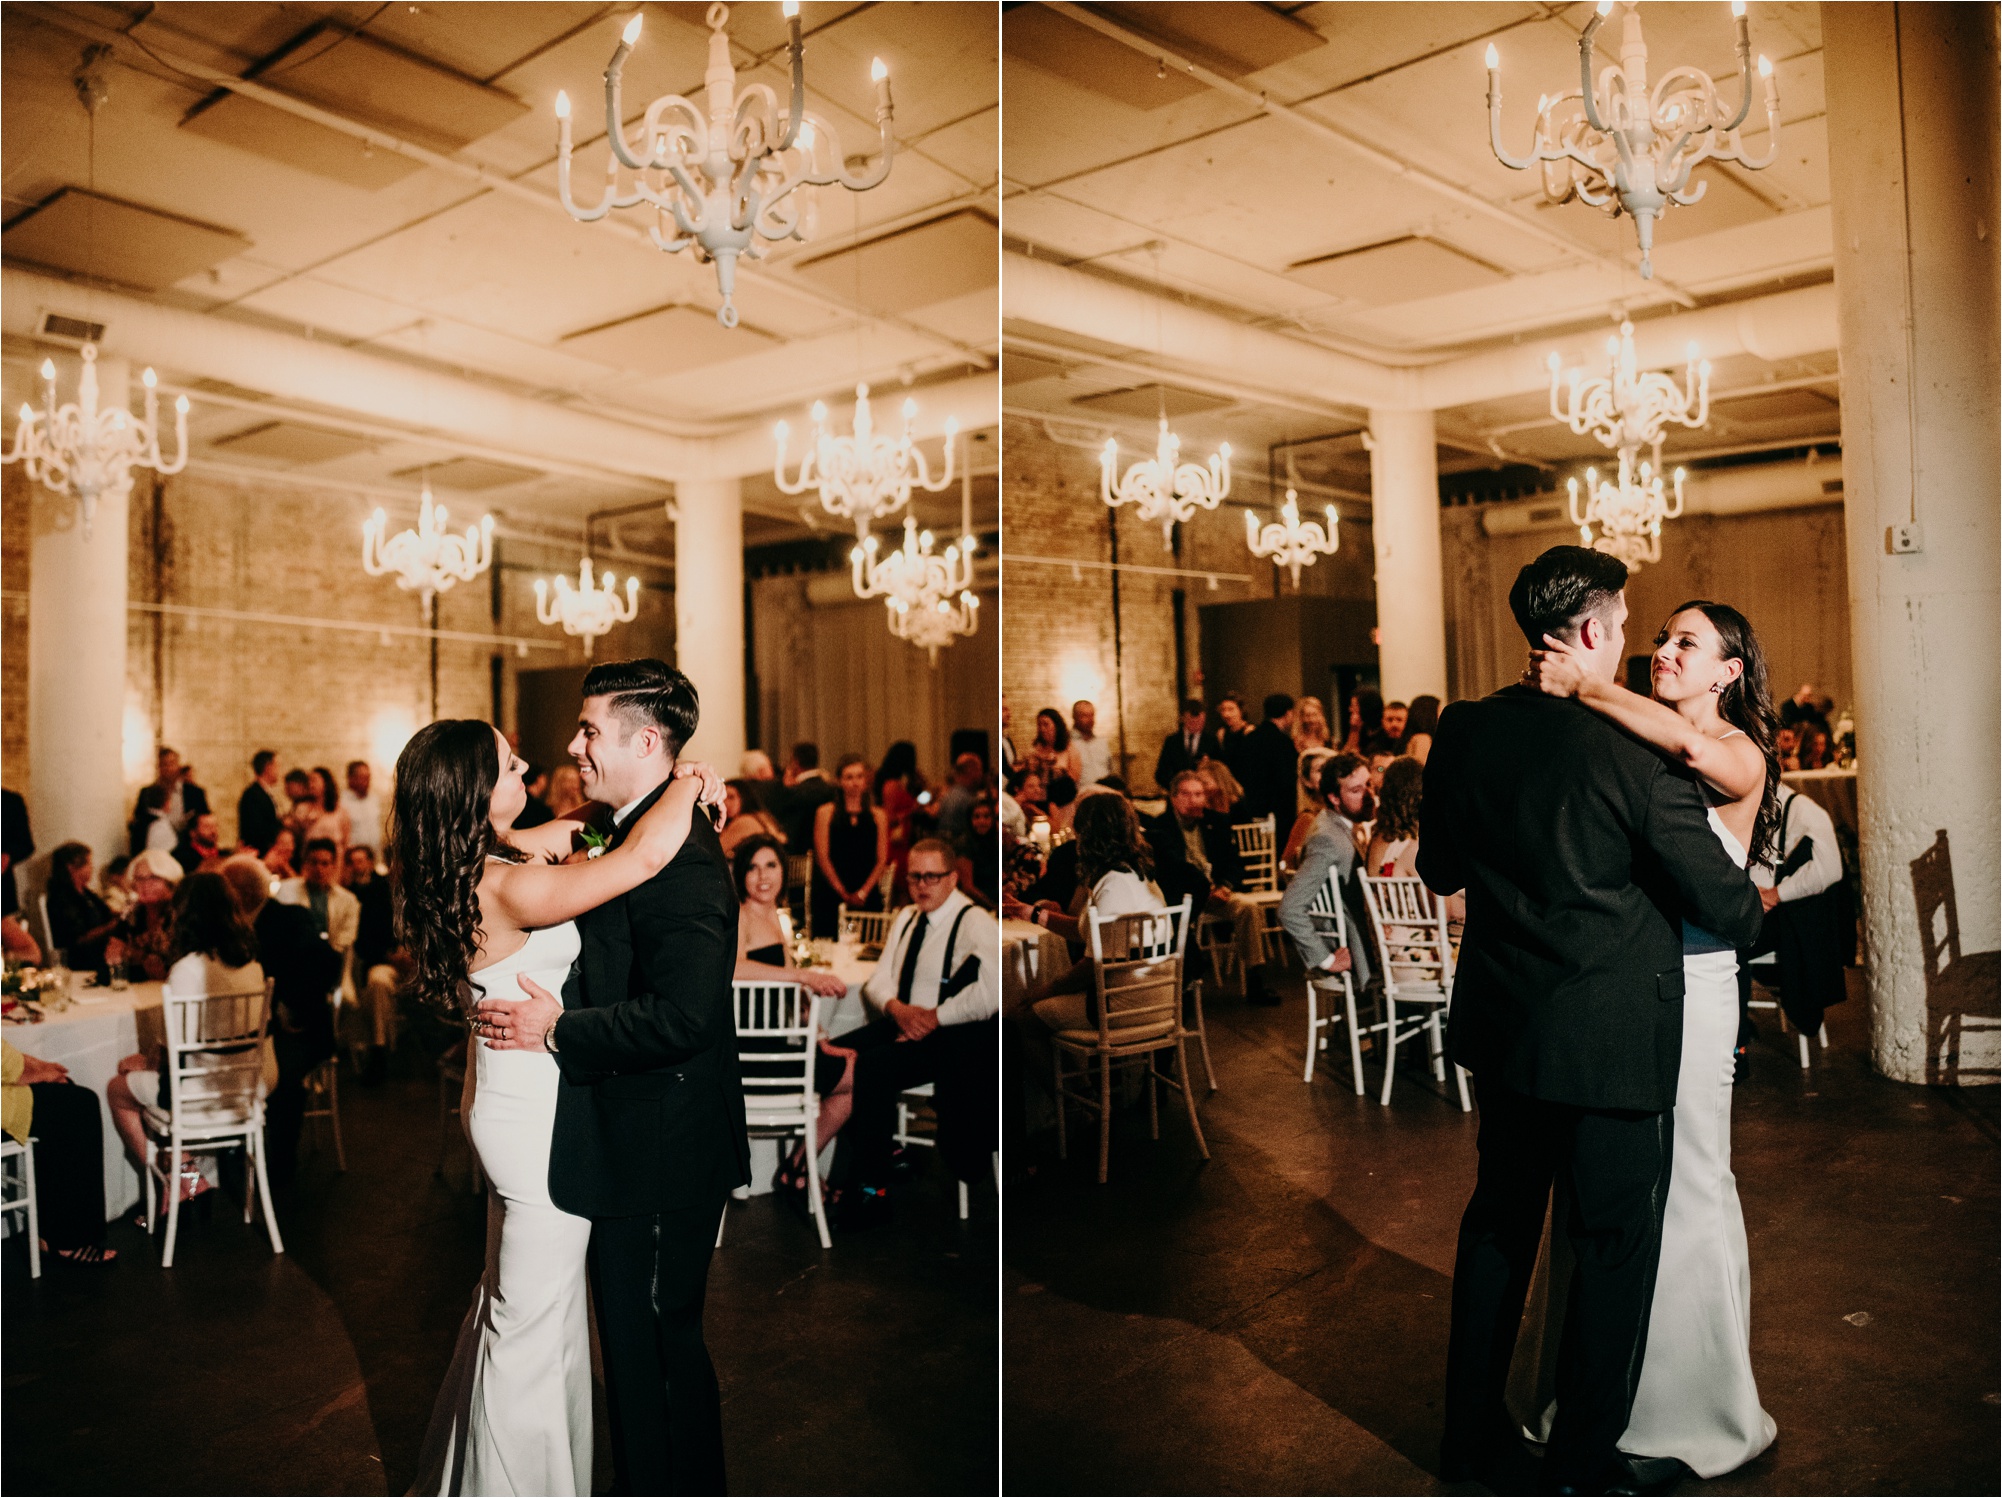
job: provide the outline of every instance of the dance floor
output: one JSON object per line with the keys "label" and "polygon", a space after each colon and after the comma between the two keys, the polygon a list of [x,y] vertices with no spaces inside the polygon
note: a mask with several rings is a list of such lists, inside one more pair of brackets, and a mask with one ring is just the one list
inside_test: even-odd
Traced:
{"label": "dance floor", "polygon": [[[484,1206],[466,1190],[464,1147],[454,1147],[445,1181],[436,1179],[436,1085],[413,1076],[373,1089],[343,1085],[349,1173],[336,1176],[329,1154],[308,1152],[292,1204],[280,1214],[288,1252],[280,1258],[220,1200],[212,1221],[185,1220],[174,1270],[162,1273],[136,1228],[113,1227],[122,1262],[96,1275],[51,1268],[31,1283],[18,1239],[6,1245],[4,1450],[0,1482],[7,1492],[58,1494],[402,1494],[410,1486],[429,1412],[481,1265]],[[997,1462],[994,1193],[976,1189],[971,1221],[959,1223],[951,1183],[935,1163],[916,1181],[895,1224],[818,1249],[810,1227],[769,1196],[734,1206],[710,1279],[707,1334],[720,1374],[732,1491],[747,1493],[992,1493]],[[597,1491],[609,1491],[611,1472],[601,1412]]]}
{"label": "dance floor", "polygon": [[[1454,1235],[1472,1177],[1475,1124],[1415,1073],[1401,1076],[1389,1110],[1350,1091],[1345,1055],[1303,1086],[1304,1005],[1296,982],[1276,1010],[1213,1002],[1208,1016],[1221,1089],[1201,1109],[1214,1159],[1200,1163],[1181,1116],[1163,1105],[1160,1143],[1148,1140],[1144,1109],[1129,1110],[1115,1130],[1110,1184],[1093,1183],[1094,1137],[1061,1164],[1049,1139],[1011,1170],[1004,1250],[1005,1483],[1008,1493],[1434,1493]],[[1831,1051],[1809,1078],[1767,1012],[1751,1080],[1737,1091],[1734,1161],[1752,1245],[1754,1361],[1764,1402],[1779,1426],[1778,1444],[1740,1472],[1685,1492],[1722,1493],[1997,1493],[1997,1089],[1926,1089],[1889,1083],[1868,1071],[1862,1006],[1852,971],[1852,1001],[1830,1012]]]}

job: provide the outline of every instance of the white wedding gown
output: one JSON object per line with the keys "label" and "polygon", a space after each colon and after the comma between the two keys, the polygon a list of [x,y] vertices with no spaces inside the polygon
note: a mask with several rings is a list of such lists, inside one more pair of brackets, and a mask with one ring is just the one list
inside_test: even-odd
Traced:
{"label": "white wedding gown", "polygon": [[[1679,1458],[1704,1480],[1735,1470],[1764,1451],[1776,1437],[1776,1425],[1760,1404],[1750,1359],[1749,1244],[1730,1160],[1730,1120],[1739,1011],[1735,951],[1699,949],[1716,941],[1685,923],[1685,1001],[1670,1188],[1665,1206],[1661,1251],[1643,1365],[1630,1421],[1618,1447],[1632,1456]],[[1510,1403],[1532,1439],[1546,1440],[1555,1408],[1553,1394],[1563,1295],[1573,1261],[1562,1228],[1562,1203],[1555,1203],[1511,1377]],[[1747,852],[1711,807],[1707,819],[1729,855],[1742,868]]]}
{"label": "white wedding gown", "polygon": [[[589,1495],[594,1451],[586,1267],[592,1223],[553,1206],[547,1185],[559,1076],[556,1060],[542,1051],[495,1051],[474,1040],[465,1116],[471,1144],[489,1181],[486,1263],[424,1442],[414,1495]],[[574,922],[532,932],[525,947],[472,976],[483,997],[524,998],[516,980],[527,976],[553,995],[559,993],[581,945]]]}

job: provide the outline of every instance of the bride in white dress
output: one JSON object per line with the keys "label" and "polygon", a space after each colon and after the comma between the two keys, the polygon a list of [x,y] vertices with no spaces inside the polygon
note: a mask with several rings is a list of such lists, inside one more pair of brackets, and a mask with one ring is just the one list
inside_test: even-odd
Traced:
{"label": "bride in white dress", "polygon": [[[553,1206],[547,1180],[560,1072],[554,1058],[544,1052],[494,1049],[470,1040],[464,1121],[489,1187],[486,1263],[427,1433],[412,1494],[585,1495],[592,1491],[592,1397],[586,1273],[591,1222]],[[698,797],[720,801],[720,785],[705,767],[688,764],[615,850],[580,863],[560,864],[582,824],[561,820],[518,832],[511,824],[526,802],[522,762],[490,724],[448,719],[422,728],[399,757],[391,838],[400,936],[415,958],[418,995],[462,1012],[483,996],[521,997],[520,978],[560,993],[580,945],[574,917],[638,886],[672,859],[689,831]]]}
{"label": "bride in white dress", "polygon": [[[1762,1453],[1776,1438],[1776,1425],[1760,1404],[1750,1356],[1750,1282],[1747,1234],[1730,1162],[1730,1118],[1739,1015],[1735,951],[1685,920],[1683,1043],[1674,1120],[1673,1160],[1647,1344],[1633,1409],[1619,1449],[1635,1457],[1678,1460],[1705,1480],[1732,1471]],[[1747,620],[1727,605],[1698,600],[1678,608],[1656,639],[1651,700],[1585,674],[1560,640],[1533,655],[1529,678],[1547,693],[1578,696],[1581,702],[1690,769],[1705,786],[1711,826],[1736,864],[1770,860],[1775,829],[1775,723],[1762,651]],[[1554,1372],[1571,1257],[1561,1226],[1547,1238],[1511,1380],[1511,1402],[1532,1439],[1545,1438],[1554,1412]],[[1554,1202],[1551,1222],[1563,1223],[1563,1204]]]}

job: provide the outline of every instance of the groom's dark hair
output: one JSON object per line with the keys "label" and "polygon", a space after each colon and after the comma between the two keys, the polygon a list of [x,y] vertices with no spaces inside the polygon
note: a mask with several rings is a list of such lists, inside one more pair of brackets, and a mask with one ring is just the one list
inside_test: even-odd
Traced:
{"label": "groom's dark hair", "polygon": [[1579,546],[1553,546],[1520,570],[1508,597],[1511,611],[1532,648],[1542,649],[1546,633],[1568,639],[1584,617],[1603,613],[1626,586],[1629,576],[1625,563],[1605,553]]}
{"label": "groom's dark hair", "polygon": [[678,757],[699,723],[699,698],[693,683],[685,674],[657,659],[643,658],[595,665],[587,672],[582,689],[582,697],[610,696],[610,709],[625,724],[627,735],[641,726],[652,725],[661,730],[671,756]]}

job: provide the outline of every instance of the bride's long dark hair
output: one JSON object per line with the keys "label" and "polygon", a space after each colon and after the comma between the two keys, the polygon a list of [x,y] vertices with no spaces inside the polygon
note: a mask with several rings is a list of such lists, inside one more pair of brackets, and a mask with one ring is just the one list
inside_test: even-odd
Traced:
{"label": "bride's long dark hair", "polygon": [[[1766,659],[1753,628],[1743,614],[1729,605],[1707,600],[1692,600],[1679,605],[1669,617],[1691,610],[1702,612],[1718,633],[1720,657],[1741,662],[1742,672],[1719,693],[1719,715],[1744,733],[1758,746],[1765,764],[1765,784],[1753,827],[1749,858],[1753,864],[1773,861],[1778,826],[1777,795],[1781,772],[1775,746],[1778,722],[1770,691]],[[1657,646],[1667,639],[1666,625],[1656,641]]]}
{"label": "bride's long dark hair", "polygon": [[399,756],[388,838],[397,937],[415,963],[414,990],[419,999],[445,1010],[464,1012],[468,973],[483,938],[477,889],[489,857],[518,861],[523,856],[497,834],[490,820],[491,799],[501,772],[494,727],[479,720],[440,720],[417,731]]}

